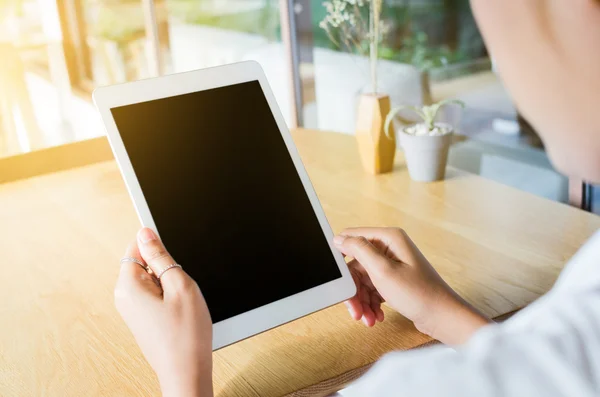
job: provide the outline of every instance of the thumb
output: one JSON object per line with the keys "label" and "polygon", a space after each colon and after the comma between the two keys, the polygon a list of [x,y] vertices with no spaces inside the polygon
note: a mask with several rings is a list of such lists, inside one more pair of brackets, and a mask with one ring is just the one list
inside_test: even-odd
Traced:
{"label": "thumb", "polygon": [[141,264],[143,260],[138,249],[137,243],[134,242],[129,245],[125,254],[125,260],[121,261],[121,266],[114,292],[115,303],[120,313],[123,314],[132,307],[131,303],[135,302],[134,306],[137,311],[138,303],[142,302],[145,306],[154,301],[159,301],[163,298],[161,289],[150,274],[140,265],[133,260],[138,260]]}
{"label": "thumb", "polygon": [[175,260],[170,255],[156,233],[149,228],[141,228],[137,235],[138,245],[140,253],[144,261],[150,268],[156,276],[162,274],[160,281],[161,286],[165,292],[178,289],[185,283],[189,277],[180,267],[173,268],[163,273],[164,270],[171,265],[176,264]]}
{"label": "thumb", "polygon": [[380,276],[381,274],[389,265],[388,259],[367,239],[361,236],[347,236],[339,235],[334,238],[334,244],[344,255],[352,257],[357,260],[370,275],[375,276]]}

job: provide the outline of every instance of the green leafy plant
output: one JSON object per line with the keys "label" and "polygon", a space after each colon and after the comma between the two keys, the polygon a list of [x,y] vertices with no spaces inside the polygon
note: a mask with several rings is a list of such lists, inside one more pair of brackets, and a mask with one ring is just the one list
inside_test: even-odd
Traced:
{"label": "green leafy plant", "polygon": [[450,61],[453,55],[447,46],[430,46],[428,34],[422,31],[417,31],[410,36],[405,38],[401,49],[396,59],[401,62],[411,64],[420,70],[425,71],[438,67],[447,65]]}
{"label": "green leafy plant", "polygon": [[189,24],[204,25],[234,31],[260,35],[274,41],[281,40],[279,14],[277,0],[262,0],[263,6],[247,9],[241,7],[237,13],[237,3],[241,4],[244,2],[238,2],[229,6],[232,12],[225,13],[215,12],[214,7],[218,2],[211,0],[208,2],[204,0],[167,0],[167,7],[169,16],[175,18],[179,21]]}
{"label": "green leafy plant", "polygon": [[426,105],[418,107],[416,106],[404,105],[396,107],[389,112],[386,118],[385,125],[385,132],[387,136],[391,138],[389,132],[389,127],[392,121],[398,112],[404,109],[410,109],[422,119],[429,132],[433,131],[435,127],[435,120],[440,109],[444,106],[450,104],[456,104],[463,108],[465,107],[464,102],[454,99],[446,99],[431,105]]}

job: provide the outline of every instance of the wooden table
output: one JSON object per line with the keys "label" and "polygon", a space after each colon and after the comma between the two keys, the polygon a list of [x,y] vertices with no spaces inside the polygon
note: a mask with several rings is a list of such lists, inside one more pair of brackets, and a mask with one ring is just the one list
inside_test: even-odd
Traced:
{"label": "wooden table", "polygon": [[[113,288],[124,247],[134,236],[139,224],[114,161],[110,161],[0,186],[0,275],[2,282],[0,297],[0,396],[159,396],[157,380],[113,307]],[[450,170],[446,181],[428,184],[411,182],[399,157],[394,173],[373,177],[362,172],[352,136],[301,130],[294,135],[303,159],[333,228],[338,231],[345,227],[360,225],[396,225],[405,228],[450,285],[488,316],[496,317],[527,305],[550,288],[566,260],[600,225],[600,218],[466,173]],[[401,316],[386,309],[387,320],[371,330],[350,319],[343,305],[338,305],[228,347],[214,353],[214,382],[217,396],[281,396],[304,389],[295,395],[323,395],[315,392],[353,378],[386,352],[417,347],[430,341]]]}

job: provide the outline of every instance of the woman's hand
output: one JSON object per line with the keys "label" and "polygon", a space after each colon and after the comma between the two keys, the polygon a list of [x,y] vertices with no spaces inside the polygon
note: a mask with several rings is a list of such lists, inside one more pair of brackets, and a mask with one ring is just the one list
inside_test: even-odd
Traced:
{"label": "woman's hand", "polygon": [[[212,396],[212,322],[204,299],[195,281],[180,268],[172,268],[163,274],[159,283],[155,276],[150,274],[141,266],[133,262],[123,262],[115,290],[115,303],[119,312],[133,334],[145,357],[158,376],[163,396]],[[146,265],[156,274],[175,262],[152,229],[144,228],[138,232],[137,241],[132,243],[127,250],[126,257],[136,258]]]}
{"label": "woman's hand", "polygon": [[384,300],[394,309],[412,321],[419,330],[447,344],[459,344],[465,342],[478,329],[490,322],[453,291],[439,275],[402,229],[393,228],[353,228],[346,230],[334,238],[334,244],[344,255],[355,258],[348,264],[357,286],[357,295],[346,302],[350,315],[356,320],[361,320],[368,326],[372,326],[378,321],[383,321],[384,314],[380,306]]}

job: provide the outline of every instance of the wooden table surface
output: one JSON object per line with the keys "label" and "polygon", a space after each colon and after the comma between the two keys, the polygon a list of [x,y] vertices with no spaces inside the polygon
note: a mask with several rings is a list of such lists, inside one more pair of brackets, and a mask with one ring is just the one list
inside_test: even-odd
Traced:
{"label": "wooden table surface", "polygon": [[[134,236],[139,224],[115,163],[111,161],[26,180],[0,185],[0,322],[0,396],[159,396],[158,383],[113,306],[113,288],[124,247]],[[600,218],[466,173],[449,170],[447,181],[425,184],[410,181],[399,155],[394,173],[373,177],[362,172],[352,136],[302,130],[293,133],[303,159],[334,230],[360,225],[391,225],[404,227],[450,285],[485,314],[495,317],[525,306],[550,288],[564,263],[600,225]],[[350,319],[343,305],[338,305],[214,352],[214,379],[216,396],[282,396],[315,385],[348,378],[389,351],[416,347],[430,341],[401,316],[386,309],[387,320],[371,330]]]}

